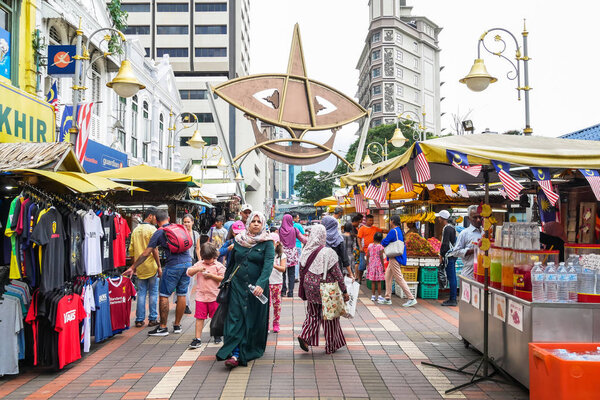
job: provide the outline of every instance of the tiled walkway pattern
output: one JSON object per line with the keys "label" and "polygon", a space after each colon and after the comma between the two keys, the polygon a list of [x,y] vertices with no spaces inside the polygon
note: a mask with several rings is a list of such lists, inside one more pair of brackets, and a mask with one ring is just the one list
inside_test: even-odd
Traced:
{"label": "tiled walkway pattern", "polygon": [[458,335],[457,309],[440,307],[438,301],[420,300],[416,307],[407,309],[400,306],[401,300],[395,297],[393,306],[374,305],[364,293],[358,305],[356,318],[352,320],[343,319],[342,324],[348,346],[331,355],[326,355],[322,345],[305,354],[294,341],[304,319],[304,303],[298,299],[284,298],[280,334],[269,334],[265,356],[230,372],[214,358],[219,347],[210,342],[207,328],[202,339],[206,341],[201,348],[193,350],[186,349],[194,334],[194,319],[187,315],[183,321],[184,333],[161,338],[147,337],[147,328],[134,328],[98,346],[82,360],[58,373],[34,369],[15,378],[0,378],[0,398],[11,399],[194,399],[308,399],[319,398],[342,399],[429,399],[452,398],[483,399],[527,399],[529,394],[524,389],[493,383],[484,383],[447,395],[443,391],[466,380],[463,376],[421,365],[421,361],[460,366],[477,355],[471,350],[465,349]]}

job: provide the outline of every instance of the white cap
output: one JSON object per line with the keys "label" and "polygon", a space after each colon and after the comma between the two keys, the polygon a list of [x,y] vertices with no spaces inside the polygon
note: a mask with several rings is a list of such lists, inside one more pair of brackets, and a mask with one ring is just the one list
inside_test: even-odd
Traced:
{"label": "white cap", "polygon": [[242,213],[243,212],[247,210],[249,210],[251,213],[253,210],[253,209],[251,205],[249,204],[243,204],[241,208]]}
{"label": "white cap", "polygon": [[449,211],[445,210],[442,210],[434,215],[436,215],[436,217],[440,217],[446,220],[448,220],[450,218],[450,214]]}

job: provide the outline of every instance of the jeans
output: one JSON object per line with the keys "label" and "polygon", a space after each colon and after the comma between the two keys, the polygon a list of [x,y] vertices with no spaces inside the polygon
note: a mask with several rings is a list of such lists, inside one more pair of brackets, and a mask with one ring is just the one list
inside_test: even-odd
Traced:
{"label": "jeans", "polygon": [[450,295],[449,300],[456,301],[457,295],[457,283],[456,270],[455,266],[456,258],[454,257],[448,257],[446,260],[446,268],[445,268],[448,281],[450,289]]}
{"label": "jeans", "polygon": [[158,313],[157,311],[158,297],[159,279],[157,275],[147,279],[138,279],[137,301],[136,318],[136,322],[143,321],[145,320],[146,312],[146,296],[149,295],[149,321],[154,321],[158,319]]}
{"label": "jeans", "polygon": [[[300,264],[298,261],[298,263],[295,267],[295,278],[298,279],[299,279],[299,274]],[[302,251],[302,248],[300,247],[295,247],[297,248],[298,256],[298,260],[300,260],[301,255]]]}
{"label": "jeans", "polygon": [[288,297],[292,297],[295,283],[295,266],[290,266],[292,267],[287,267],[285,272],[283,274],[283,282],[284,280],[282,291],[282,296],[284,296],[286,291],[287,292]]}
{"label": "jeans", "polygon": [[174,291],[179,296],[186,296],[188,289],[190,278],[186,273],[188,268],[191,267],[191,262],[165,267],[163,269],[163,273],[161,281],[160,279],[159,292],[160,297],[169,297]]}

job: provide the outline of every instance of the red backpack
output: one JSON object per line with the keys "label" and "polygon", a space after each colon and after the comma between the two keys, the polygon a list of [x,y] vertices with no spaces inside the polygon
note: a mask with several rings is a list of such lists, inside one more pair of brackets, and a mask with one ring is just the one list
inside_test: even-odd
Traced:
{"label": "red backpack", "polygon": [[168,246],[170,253],[182,253],[188,250],[193,246],[193,242],[187,230],[183,225],[179,224],[169,224],[165,226],[158,229],[165,231]]}

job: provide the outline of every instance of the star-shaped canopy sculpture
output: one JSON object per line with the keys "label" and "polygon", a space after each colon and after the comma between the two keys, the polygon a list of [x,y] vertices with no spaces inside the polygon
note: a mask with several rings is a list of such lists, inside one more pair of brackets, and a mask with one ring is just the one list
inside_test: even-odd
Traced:
{"label": "star-shaped canopy sculpture", "polygon": [[[295,24],[287,72],[286,74],[258,74],[231,80],[217,86],[213,90],[220,97],[245,113],[252,123],[257,145],[238,155],[235,160],[257,147],[269,157],[282,162],[300,165],[314,164],[333,154],[347,163],[341,156],[332,150],[336,131],[342,126],[367,115],[367,111],[352,99],[340,92],[324,84],[308,78],[305,63],[298,24]],[[277,139],[269,139],[265,132],[261,132],[256,122],[256,118],[272,125],[284,128],[290,133],[291,138]],[[324,145],[303,139],[306,132],[332,130],[331,136]],[[315,147],[302,147],[301,142]],[[292,143],[289,145],[277,144],[280,142]]]}

